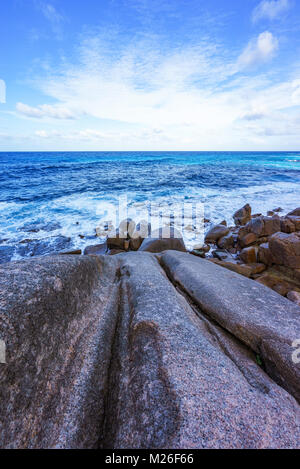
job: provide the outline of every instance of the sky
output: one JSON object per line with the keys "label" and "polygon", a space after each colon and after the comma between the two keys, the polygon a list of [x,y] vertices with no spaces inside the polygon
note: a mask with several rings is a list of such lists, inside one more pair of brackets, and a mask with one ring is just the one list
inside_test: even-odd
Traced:
{"label": "sky", "polygon": [[162,150],[225,151],[271,151],[300,150],[300,0],[40,0],[0,0],[0,151],[158,151]]}

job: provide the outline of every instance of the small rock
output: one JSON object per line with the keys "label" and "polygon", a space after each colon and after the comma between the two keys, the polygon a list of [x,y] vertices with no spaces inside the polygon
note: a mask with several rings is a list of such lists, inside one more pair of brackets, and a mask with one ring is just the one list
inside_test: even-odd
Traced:
{"label": "small rock", "polygon": [[235,212],[233,216],[235,223],[237,226],[244,225],[251,220],[251,208],[249,204],[246,204],[244,207]]}
{"label": "small rock", "polygon": [[212,256],[222,261],[227,259],[230,258],[230,257],[226,251],[215,250],[211,253],[214,255]]}
{"label": "small rock", "polygon": [[290,219],[286,218],[282,219],[281,220],[281,231],[285,233],[292,233],[296,231],[295,225],[294,224]]}
{"label": "small rock", "polygon": [[280,207],[276,207],[278,208],[272,209],[274,210],[272,211],[276,213],[283,212],[283,209]]}
{"label": "small rock", "polygon": [[226,220],[224,220],[220,222],[219,225],[222,225],[227,226],[227,224]]}
{"label": "small rock", "polygon": [[219,239],[217,242],[218,247],[222,249],[228,249],[232,247],[234,243],[234,238],[232,233],[228,233],[227,235]]}
{"label": "small rock", "polygon": [[82,250],[80,249],[77,250],[67,251],[60,252],[59,255],[80,255],[82,254]]}
{"label": "small rock", "polygon": [[205,245],[199,244],[195,245],[194,244],[193,250],[202,251],[205,253],[208,253],[210,251],[211,247],[209,245],[203,244]]}
{"label": "small rock", "polygon": [[107,243],[102,243],[100,244],[88,246],[84,249],[84,255],[102,255],[106,253],[107,251]]}
{"label": "small rock", "polygon": [[245,247],[249,246],[257,241],[257,235],[253,233],[248,233],[245,235],[239,240],[241,247]]}
{"label": "small rock", "polygon": [[214,243],[218,241],[221,238],[225,236],[229,233],[229,228],[223,225],[215,225],[209,230],[205,237],[205,243]]}
{"label": "small rock", "polygon": [[282,296],[286,296],[288,292],[288,287],[286,285],[279,283],[275,285],[274,285],[272,289]]}
{"label": "small rock", "polygon": [[273,258],[269,247],[269,243],[264,243],[260,245],[258,249],[258,262],[265,264],[267,266],[271,266],[273,263]]}
{"label": "small rock", "polygon": [[240,254],[240,259],[246,264],[255,264],[257,261],[257,249],[253,247],[249,247],[243,249]]}
{"label": "small rock", "polygon": [[195,249],[191,251],[191,254],[196,256],[199,257],[204,258],[206,257],[206,253],[205,252],[200,250],[195,250]]}
{"label": "small rock", "polygon": [[295,291],[290,291],[289,293],[288,291],[287,297],[289,300],[295,303],[299,306],[300,306],[300,293]]}
{"label": "small rock", "polygon": [[268,211],[267,214],[267,216],[271,216],[270,217],[274,215],[276,213],[273,211]]}

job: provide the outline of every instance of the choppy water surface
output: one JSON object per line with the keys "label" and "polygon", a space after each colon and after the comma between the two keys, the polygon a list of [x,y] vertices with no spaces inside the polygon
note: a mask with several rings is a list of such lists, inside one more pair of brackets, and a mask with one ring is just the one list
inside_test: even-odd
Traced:
{"label": "choppy water surface", "polygon": [[[300,205],[300,152],[273,153],[187,152],[70,152],[50,153],[0,153],[0,246],[15,259],[32,255],[41,255],[51,251],[84,246],[96,242],[94,235],[96,226],[108,219],[113,206],[118,204],[119,196],[127,195],[129,209],[141,214],[149,201],[155,204],[181,206],[183,202],[202,202],[205,206],[205,216],[215,222],[224,218],[231,222],[232,213],[249,201],[254,211],[263,213],[280,205],[286,212]],[[40,240],[34,244],[28,245],[28,241]],[[68,242],[64,237],[71,238]]]}

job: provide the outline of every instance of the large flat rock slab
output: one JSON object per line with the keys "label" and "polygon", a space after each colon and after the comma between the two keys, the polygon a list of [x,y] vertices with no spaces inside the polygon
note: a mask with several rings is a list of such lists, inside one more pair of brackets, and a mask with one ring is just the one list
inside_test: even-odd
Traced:
{"label": "large flat rock slab", "polygon": [[[161,265],[156,255],[145,252],[126,253],[113,256],[58,256],[5,264],[0,267],[0,337],[7,345],[7,364],[0,364],[0,448],[264,448],[300,448],[300,407],[294,397],[279,385],[257,364],[251,340],[239,339],[239,327],[228,327],[201,310],[183,290],[177,288],[178,266],[189,268],[185,276],[195,290],[194,273],[189,261],[194,256],[172,251],[162,254]],[[215,274],[222,285],[222,269],[218,268]],[[267,339],[270,331],[266,326],[265,332]],[[262,314],[261,325],[266,321]],[[253,335],[250,325],[249,338]]]}
{"label": "large flat rock slab", "polygon": [[111,393],[108,403],[104,447],[112,448],[263,448],[300,446],[299,406],[295,399],[271,380],[255,361],[255,355],[232,336],[208,320],[199,311],[195,311],[168,279],[151,254],[132,253],[118,256],[120,260],[121,286],[121,310],[114,347],[109,389]]}
{"label": "large flat rock slab", "polygon": [[173,253],[169,251],[162,255],[161,262],[174,283],[179,285],[202,310],[211,318],[261,356],[267,371],[270,375],[274,379],[300,401],[300,365],[293,362],[292,356],[295,349],[292,346],[293,342],[300,338],[300,308],[288,300],[263,285],[223,268],[208,261],[184,253]]}
{"label": "large flat rock slab", "polygon": [[58,256],[4,264],[0,267],[0,338],[6,342],[6,364],[0,364],[0,448],[90,448],[97,447],[104,417],[104,402],[107,391],[107,376],[111,355],[111,348],[117,315],[116,264],[113,259],[99,261],[96,257]]}

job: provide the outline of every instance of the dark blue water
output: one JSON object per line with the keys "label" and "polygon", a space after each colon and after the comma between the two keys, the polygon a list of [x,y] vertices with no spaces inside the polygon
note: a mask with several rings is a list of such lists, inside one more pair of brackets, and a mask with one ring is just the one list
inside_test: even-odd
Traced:
{"label": "dark blue water", "polygon": [[[18,246],[23,239],[43,240],[45,246],[54,242],[55,238],[64,236],[72,239],[67,246],[82,247],[93,239],[95,227],[102,221],[108,217],[112,207],[116,205],[120,195],[127,195],[129,207],[138,211],[149,201],[155,201],[160,204],[180,204],[184,201],[202,201],[205,205],[205,216],[215,221],[221,218],[230,221],[232,213],[238,208],[248,202],[252,205],[254,211],[263,212],[281,205],[286,211],[300,205],[300,152],[261,153],[201,152],[72,152],[44,153],[0,153],[0,234],[1,246]],[[15,258],[33,254],[29,251],[18,249],[14,251]],[[36,224],[38,231],[28,231],[28,225]]]}

